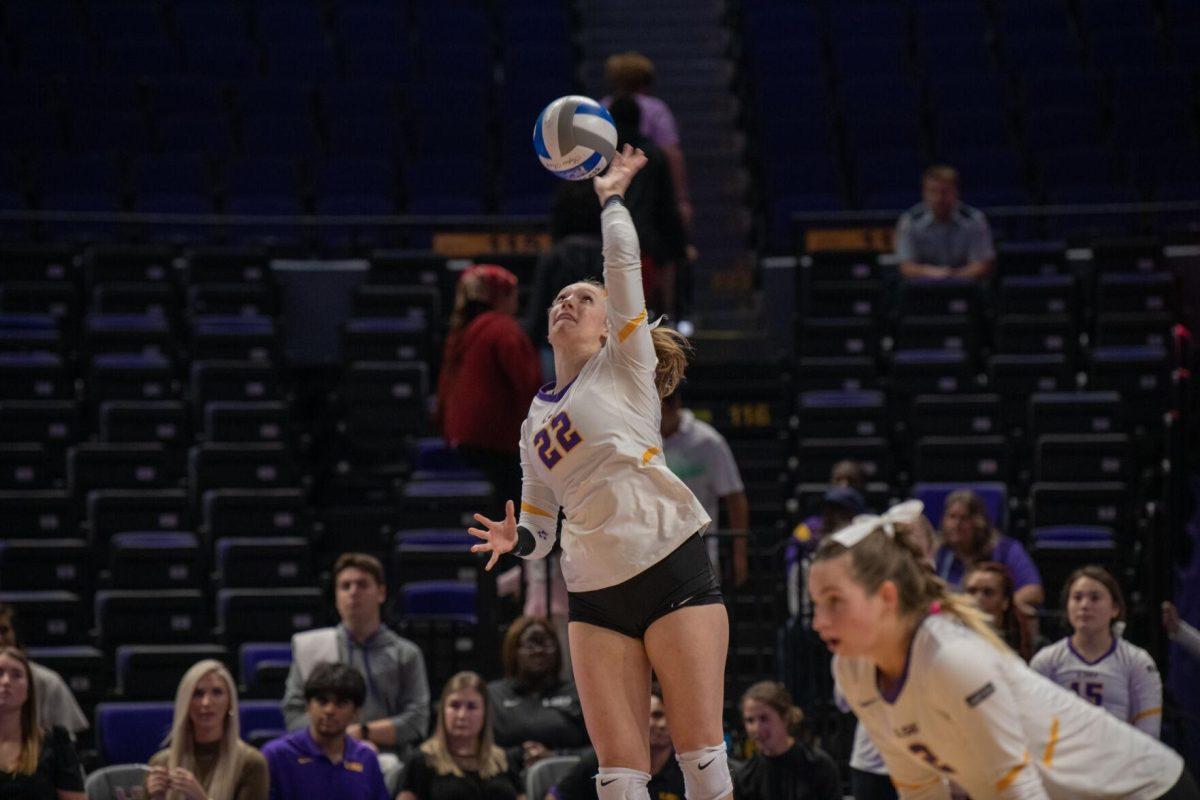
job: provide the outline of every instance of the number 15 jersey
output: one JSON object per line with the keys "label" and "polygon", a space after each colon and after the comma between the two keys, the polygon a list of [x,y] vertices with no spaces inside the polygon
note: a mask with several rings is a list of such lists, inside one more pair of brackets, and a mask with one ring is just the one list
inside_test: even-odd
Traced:
{"label": "number 15 jersey", "polygon": [[563,574],[569,591],[580,592],[611,587],[635,576],[668,555],[690,535],[704,529],[711,520],[691,491],[667,466],[663,453],[660,429],[661,407],[654,380],[657,361],[645,310],[637,236],[627,209],[616,203],[602,213],[608,329],[607,341],[571,383],[551,393],[546,386],[537,395],[522,426],[520,448],[523,473],[521,523],[541,539],[552,536],[559,507],[565,513],[561,533]]}

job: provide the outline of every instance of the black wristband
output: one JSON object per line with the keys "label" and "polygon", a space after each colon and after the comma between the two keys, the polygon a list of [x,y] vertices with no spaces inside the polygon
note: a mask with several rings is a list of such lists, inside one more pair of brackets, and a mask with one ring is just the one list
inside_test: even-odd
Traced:
{"label": "black wristband", "polygon": [[511,553],[519,557],[524,557],[532,553],[536,548],[536,538],[530,530],[522,526],[517,526],[517,541]]}
{"label": "black wristband", "polygon": [[612,195],[604,201],[602,210],[605,210],[615,204],[624,205],[624,198],[620,195]]}
{"label": "black wristband", "polygon": [[370,731],[367,723],[360,723],[359,727],[360,739],[366,742],[370,742]]}

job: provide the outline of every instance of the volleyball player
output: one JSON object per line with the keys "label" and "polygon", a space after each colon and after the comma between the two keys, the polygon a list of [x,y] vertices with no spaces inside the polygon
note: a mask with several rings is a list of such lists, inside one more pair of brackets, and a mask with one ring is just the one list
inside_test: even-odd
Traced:
{"label": "volleyball player", "polygon": [[660,433],[661,398],[675,390],[686,364],[685,338],[648,324],[642,285],[637,234],[621,197],[647,159],[627,144],[605,174],[592,181],[603,209],[604,286],[582,281],[562,288],[549,308],[549,340],[554,353],[555,381],[536,395],[521,433],[523,484],[519,520],[510,501],[504,521],[475,516],[481,527],[470,532],[484,541],[472,549],[491,553],[489,569],[501,553],[512,551],[524,558],[542,558],[553,546],[558,510],[562,508],[562,568],[568,590],[569,646],[586,725],[601,766],[595,780],[600,800],[647,797],[650,761],[648,731],[651,668],[659,679],[688,800],[720,800],[733,792],[721,730],[728,621],[715,575],[699,535],[711,521],[698,500],[665,464]]}
{"label": "volleyball player", "polygon": [[1119,584],[1108,571],[1099,566],[1089,565],[1073,571],[1064,585],[1063,602],[1073,634],[1040,650],[1030,662],[1031,668],[1063,687],[1071,690],[1087,701],[1104,708],[1118,718],[1134,725],[1155,738],[1160,736],[1162,716],[1162,681],[1155,662],[1148,652],[1124,640],[1114,630],[1115,625],[1125,619],[1125,603]]}
{"label": "volleyball player", "polygon": [[948,798],[951,780],[976,799],[1105,798],[1196,800],[1200,793],[1179,756],[1156,740],[1031,671],[997,636],[966,596],[951,593],[920,556],[910,528],[923,506],[914,500],[891,509],[886,515],[859,521],[824,540],[814,556],[809,585],[814,604],[814,628],[834,653],[834,672],[839,688],[883,755],[894,784],[903,798]]}

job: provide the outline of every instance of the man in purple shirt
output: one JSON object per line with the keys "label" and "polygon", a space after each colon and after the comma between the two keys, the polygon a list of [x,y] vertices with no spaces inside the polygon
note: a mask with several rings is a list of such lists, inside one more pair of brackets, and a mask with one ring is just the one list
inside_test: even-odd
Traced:
{"label": "man in purple shirt", "polygon": [[355,720],[366,695],[365,681],[358,671],[344,664],[322,663],[314,668],[304,686],[309,726],[268,743],[262,750],[270,768],[270,800],[307,800],[311,798],[337,798],[341,800],[390,800],[374,749],[369,743],[361,742],[346,734],[346,729]]}

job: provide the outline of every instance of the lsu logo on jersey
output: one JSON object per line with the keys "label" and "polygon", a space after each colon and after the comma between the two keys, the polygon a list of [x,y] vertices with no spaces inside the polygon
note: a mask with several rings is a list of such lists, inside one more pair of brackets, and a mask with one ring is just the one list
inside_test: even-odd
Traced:
{"label": "lsu logo on jersey", "polygon": [[575,430],[568,414],[564,411],[557,414],[544,426],[533,435],[533,442],[536,453],[547,469],[553,469],[565,455],[583,441],[582,436]]}

